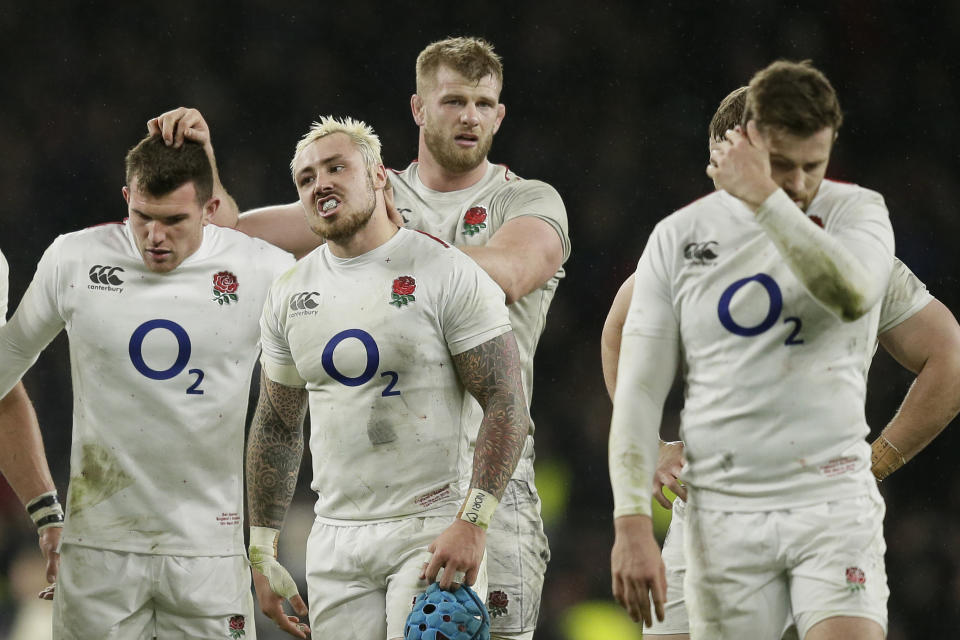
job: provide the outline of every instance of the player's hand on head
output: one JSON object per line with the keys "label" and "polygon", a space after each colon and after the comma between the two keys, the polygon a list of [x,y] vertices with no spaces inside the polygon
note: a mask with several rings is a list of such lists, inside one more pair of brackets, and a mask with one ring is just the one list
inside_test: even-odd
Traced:
{"label": "player's hand on head", "polygon": [[653,494],[658,503],[668,509],[672,509],[672,503],[662,491],[665,486],[684,501],[688,500],[686,487],[679,482],[679,478],[684,462],[682,440],[673,442],[662,442],[659,448],[658,461],[653,484]]}
{"label": "player's hand on head", "polygon": [[473,585],[477,578],[484,554],[486,531],[480,527],[458,518],[429,545],[428,549],[433,555],[422,571],[420,577],[430,583],[439,580],[440,588],[444,590],[454,590],[462,584]]}
{"label": "player's hand on head", "polygon": [[212,145],[209,127],[198,110],[184,107],[179,107],[147,121],[149,135],[160,135],[168,146],[180,148],[185,140],[189,140],[203,145],[212,154]]}
{"label": "player's hand on head", "polygon": [[711,146],[710,151],[710,161],[706,170],[707,174],[714,182],[717,188],[722,189],[745,202],[754,211],[774,192],[779,188],[772,178],[768,151],[765,142],[754,121],[748,123],[746,131],[739,126],[726,132],[725,139]]}
{"label": "player's hand on head", "polygon": [[653,536],[652,520],[648,515],[622,516],[615,520],[616,537],[611,556],[612,591],[615,598],[627,611],[632,620],[651,626],[654,614],[661,622],[664,618],[664,607],[666,599],[666,587],[665,568],[661,558],[659,546]]}

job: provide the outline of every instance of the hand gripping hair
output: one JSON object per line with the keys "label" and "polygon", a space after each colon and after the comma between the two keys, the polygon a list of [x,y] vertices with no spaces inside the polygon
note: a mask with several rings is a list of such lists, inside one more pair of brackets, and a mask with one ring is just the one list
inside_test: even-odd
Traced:
{"label": "hand gripping hair", "polygon": [[489,640],[490,636],[489,632],[490,618],[484,603],[470,587],[463,585],[455,591],[440,590],[439,584],[434,582],[414,602],[413,609],[406,620],[404,632],[404,640]]}

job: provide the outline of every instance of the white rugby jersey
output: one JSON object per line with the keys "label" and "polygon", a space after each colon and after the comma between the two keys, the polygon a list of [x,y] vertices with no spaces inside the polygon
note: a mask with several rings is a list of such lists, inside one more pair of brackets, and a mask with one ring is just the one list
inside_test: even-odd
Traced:
{"label": "white rugby jersey", "polygon": [[[509,220],[525,216],[532,216],[544,220],[556,230],[562,242],[564,263],[570,255],[570,243],[566,211],[560,196],[554,188],[544,182],[520,178],[503,165],[488,163],[486,175],[476,184],[466,189],[449,192],[434,191],[423,185],[418,175],[418,162],[413,162],[404,170],[391,175],[396,205],[408,227],[423,230],[455,245],[484,246],[498,229]],[[548,309],[564,271],[563,267],[541,287],[508,306],[511,325],[515,333],[520,353],[523,383],[529,407],[533,390],[533,361],[538,341],[543,331]],[[517,467],[516,478],[532,472],[533,442],[533,421],[521,464]],[[474,439],[482,417],[482,410],[471,397],[466,406],[468,415],[464,418],[474,425]]]}
{"label": "white rugby jersey", "polygon": [[59,236],[43,255],[33,280],[14,316],[0,331],[0,388],[6,393],[35,360],[40,351],[65,327],[68,333],[74,400],[70,482],[63,542],[113,550],[161,554],[222,556],[243,554],[243,448],[250,377],[259,351],[259,316],[271,281],[294,263],[288,253],[233,230],[206,225],[201,247],[170,273],[154,273],[145,268],[128,225],[117,222]]}
{"label": "white rugby jersey", "polygon": [[9,288],[8,280],[9,278],[9,269],[8,264],[2,252],[0,252],[0,326],[6,322],[6,315],[8,306]]}
{"label": "white rugby jersey", "polygon": [[433,510],[432,515],[454,515],[465,495],[472,471],[469,426],[460,417],[466,394],[450,356],[467,351],[510,330],[503,292],[467,255],[424,233],[400,229],[388,242],[363,255],[347,259],[336,258],[325,245],[316,249],[276,282],[270,292],[261,322],[264,366],[268,376],[287,385],[301,382],[286,378],[292,364],[309,393],[311,423],[310,444],[317,517],[340,521],[377,521]]}
{"label": "white rugby jersey", "polygon": [[[807,292],[743,202],[718,190],[661,221],[652,234],[638,266],[635,293],[623,333],[671,339],[682,352],[686,388],[681,430],[687,462],[683,478],[692,488],[690,502],[704,508],[724,510],[763,510],[784,508],[866,493],[874,482],[870,470],[870,449],[864,439],[869,431],[864,414],[867,371],[876,340],[880,304],[855,322],[842,323]],[[851,238],[892,261],[893,243],[887,211],[881,195],[860,187],[825,180],[806,214],[835,236]]]}

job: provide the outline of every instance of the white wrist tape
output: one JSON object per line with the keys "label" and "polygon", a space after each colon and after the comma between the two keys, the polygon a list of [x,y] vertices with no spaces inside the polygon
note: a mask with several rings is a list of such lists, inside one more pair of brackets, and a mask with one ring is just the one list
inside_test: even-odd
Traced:
{"label": "white wrist tape", "polygon": [[59,502],[56,491],[51,491],[42,494],[30,500],[26,506],[26,510],[40,531],[52,527],[63,527],[64,519],[64,512],[62,506]]}
{"label": "white wrist tape", "polygon": [[250,531],[249,560],[253,568],[268,578],[271,589],[278,595],[287,599],[299,595],[296,584],[289,573],[277,560],[277,544],[280,531],[272,528],[251,526]]}
{"label": "white wrist tape", "polygon": [[496,497],[491,493],[475,488],[471,488],[458,516],[461,519],[476,525],[486,530],[499,503]]}

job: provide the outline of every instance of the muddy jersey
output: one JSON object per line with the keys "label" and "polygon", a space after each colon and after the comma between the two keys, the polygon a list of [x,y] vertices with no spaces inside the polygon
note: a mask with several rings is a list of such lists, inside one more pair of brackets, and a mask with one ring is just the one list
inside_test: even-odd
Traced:
{"label": "muddy jersey", "polygon": [[64,542],[106,549],[144,553],[218,556],[243,554],[243,447],[250,376],[259,352],[259,319],[270,282],[294,263],[288,254],[266,243],[230,229],[206,226],[201,246],[170,273],[153,273],[145,267],[127,224],[109,224],[59,236],[42,257],[33,280],[15,314],[0,331],[0,387],[5,394],[35,360],[40,351],[65,327],[68,335],[74,400],[70,483],[67,497]]}
{"label": "muddy jersey", "polygon": [[430,511],[432,515],[454,515],[467,491],[472,468],[469,425],[460,417],[466,395],[452,358],[511,330],[502,289],[465,254],[424,233],[401,229],[389,240],[370,252],[348,259],[337,258],[325,244],[304,258],[273,285],[262,318],[263,363],[268,376],[279,383],[304,387],[309,391],[311,453],[317,517],[340,521],[378,521]]}
{"label": "muddy jersey", "polygon": [[[853,322],[842,322],[808,293],[744,203],[720,190],[671,215],[656,226],[638,266],[635,293],[624,332],[675,341],[682,354],[686,388],[681,428],[687,462],[683,478],[691,487],[691,502],[702,508],[725,510],[758,510],[781,509],[867,493],[874,480],[870,471],[870,449],[864,439],[869,431],[864,414],[867,369],[874,350],[881,304]],[[880,194],[852,185],[825,180],[806,213],[832,235],[893,263],[893,238],[886,207]]]}
{"label": "muddy jersey", "polygon": [[[566,211],[561,198],[555,189],[544,182],[520,178],[504,166],[489,163],[485,176],[476,184],[466,189],[449,192],[434,191],[423,184],[418,175],[418,163],[414,162],[404,170],[392,173],[390,177],[394,189],[396,205],[408,227],[423,230],[444,240],[460,246],[484,246],[500,227],[510,220],[525,216],[532,216],[543,220],[556,231],[562,242],[564,263],[571,253]],[[564,271],[562,266],[553,277],[540,287],[509,306],[510,321],[516,336],[521,358],[523,383],[529,407],[533,391],[533,359],[551,301]],[[517,477],[531,470],[533,447],[531,421],[531,434],[525,447],[524,458],[518,466]],[[482,412],[478,404],[472,400],[466,404],[467,419],[474,424],[474,432],[479,426]]]}

